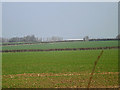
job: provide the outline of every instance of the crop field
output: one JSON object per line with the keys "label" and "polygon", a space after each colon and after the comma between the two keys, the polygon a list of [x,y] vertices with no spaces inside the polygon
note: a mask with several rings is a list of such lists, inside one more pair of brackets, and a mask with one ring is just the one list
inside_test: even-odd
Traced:
{"label": "crop field", "polygon": [[[2,87],[5,88],[86,88],[94,65],[94,63],[101,51],[102,50],[88,50],[86,51],[61,51],[41,52],[27,52],[7,53],[2,53],[2,78],[3,76]],[[114,88],[118,87],[118,49],[112,49],[108,50],[104,50],[102,57],[100,59],[97,64],[95,72],[92,79],[90,87],[93,88]],[[58,47],[57,45],[55,48]]]}
{"label": "crop field", "polygon": [[16,45],[2,46],[2,50],[14,50],[29,49],[52,49],[57,48],[55,49],[64,48],[82,48],[97,47],[107,47],[118,46],[118,41],[92,41],[86,42],[82,41],[79,41],[75,42],[64,42],[50,43],[41,43],[29,45]]}

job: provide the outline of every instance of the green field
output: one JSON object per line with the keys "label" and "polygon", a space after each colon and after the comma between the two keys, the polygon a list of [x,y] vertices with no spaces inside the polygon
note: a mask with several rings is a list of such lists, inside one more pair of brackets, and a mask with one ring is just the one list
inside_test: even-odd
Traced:
{"label": "green field", "polygon": [[[89,50],[85,51],[61,51],[41,52],[32,52],[12,53],[3,53],[2,56],[2,68],[3,80],[2,82],[3,88],[37,88],[56,88],[54,87],[61,88],[70,88],[83,87],[87,87],[88,82],[90,75],[91,72],[94,65],[94,62],[97,58],[101,51],[102,50]],[[114,87],[118,87],[118,50],[116,49],[112,49],[110,50],[104,50],[103,54],[98,63],[93,78],[91,85],[91,87]],[[117,43],[115,43],[111,45],[115,45]],[[53,44],[49,44],[49,45],[53,45],[54,46]],[[66,45],[67,47],[67,44],[63,44]],[[97,43],[96,45],[93,46],[97,46]],[[75,45],[74,43],[73,47]]]}
{"label": "green field", "polygon": [[107,47],[118,46],[118,41],[90,41],[86,42],[82,41],[77,41],[75,42],[64,42],[50,43],[41,43],[30,45],[17,45],[11,46],[13,45],[9,46],[2,46],[2,50],[14,50],[29,49],[52,49],[57,48],[55,49],[62,48],[79,48],[94,47]]}

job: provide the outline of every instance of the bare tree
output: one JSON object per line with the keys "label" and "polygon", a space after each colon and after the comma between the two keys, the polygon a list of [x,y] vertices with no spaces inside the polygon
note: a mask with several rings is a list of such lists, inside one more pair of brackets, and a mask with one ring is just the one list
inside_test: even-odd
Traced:
{"label": "bare tree", "polygon": [[28,35],[24,37],[24,42],[36,42],[38,39],[33,35]]}
{"label": "bare tree", "polygon": [[56,41],[62,41],[64,39],[62,37],[54,36],[50,37],[47,37],[46,40],[47,42]]}

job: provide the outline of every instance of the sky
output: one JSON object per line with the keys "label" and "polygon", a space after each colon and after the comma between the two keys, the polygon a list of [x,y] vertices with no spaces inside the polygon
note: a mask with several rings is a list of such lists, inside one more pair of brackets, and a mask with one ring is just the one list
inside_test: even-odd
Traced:
{"label": "sky", "polygon": [[118,34],[118,6],[117,2],[9,2],[7,2],[2,3],[2,36],[5,38],[18,37],[22,37],[28,35],[35,35],[35,36],[40,38],[41,37],[45,38],[55,36],[63,37],[65,39],[81,39],[86,36],[89,36],[89,38],[115,38]]}

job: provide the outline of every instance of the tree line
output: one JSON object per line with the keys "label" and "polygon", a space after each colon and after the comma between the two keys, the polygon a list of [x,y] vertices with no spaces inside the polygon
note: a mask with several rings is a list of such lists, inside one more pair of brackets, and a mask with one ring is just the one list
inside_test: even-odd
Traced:
{"label": "tree line", "polygon": [[[33,35],[26,35],[28,36],[20,37],[14,37],[7,39],[9,38],[0,38],[0,42],[4,42],[2,43],[7,42],[47,42],[60,41],[64,41],[62,37],[55,36],[44,38],[40,38],[36,37]],[[83,41],[95,41],[99,40],[97,41],[104,40],[120,40],[120,34],[118,34],[115,38],[109,39],[111,38],[101,39],[89,39],[88,35],[87,37],[86,35],[83,39]]]}
{"label": "tree line", "polygon": [[0,38],[0,42],[38,42],[47,41],[45,42],[52,41],[62,41],[64,39],[61,37],[55,36],[44,38],[40,38],[36,37],[33,35],[26,35],[28,36],[20,37],[13,37],[9,39],[7,38]]}

